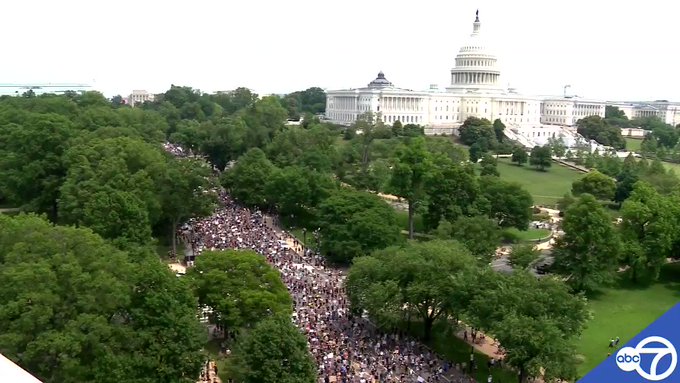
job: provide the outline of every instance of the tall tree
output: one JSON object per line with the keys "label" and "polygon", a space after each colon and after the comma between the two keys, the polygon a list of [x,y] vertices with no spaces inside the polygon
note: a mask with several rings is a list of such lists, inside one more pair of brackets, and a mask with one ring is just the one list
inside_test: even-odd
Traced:
{"label": "tall tree", "polygon": [[486,265],[491,261],[496,249],[500,243],[500,232],[495,221],[483,216],[476,216],[474,217],[461,217],[452,223],[450,232],[451,238],[464,244],[477,259],[481,265]]}
{"label": "tall tree", "polygon": [[671,255],[671,251],[679,228],[677,218],[678,208],[673,199],[659,195],[650,185],[644,182],[637,182],[631,195],[623,204],[621,210],[622,220],[621,227],[622,237],[625,243],[624,261],[626,265],[630,267],[632,280],[636,283],[640,277],[646,277],[652,279],[657,279],[661,267]]}
{"label": "tall tree", "polygon": [[574,181],[572,185],[572,191],[573,195],[578,196],[584,194],[590,194],[600,200],[611,200],[614,198],[616,190],[616,184],[614,179],[595,170],[585,175],[585,176]]}
{"label": "tall tree", "polygon": [[504,131],[506,127],[504,123],[499,119],[495,119],[493,123],[493,127],[496,139],[499,143],[503,142],[505,138]]}
{"label": "tall tree", "polygon": [[366,254],[395,244],[400,241],[400,229],[394,209],[378,197],[370,193],[344,189],[340,189],[333,192],[330,197],[321,202],[318,208],[318,222],[322,232],[321,249],[332,261],[348,265],[354,257]]}
{"label": "tall tree", "polygon": [[271,201],[267,200],[266,186],[276,168],[267,158],[263,151],[258,148],[253,148],[240,157],[235,166],[223,174],[221,181],[222,185],[229,190],[236,199],[248,206],[264,207],[269,206]]}
{"label": "tall tree", "polygon": [[67,168],[63,161],[63,155],[68,147],[68,141],[77,134],[72,122],[62,116],[54,114],[34,114],[21,111],[13,111],[0,116],[0,172],[0,192],[12,205],[25,207],[25,209],[48,213],[53,220],[57,218],[57,203],[60,187],[64,180]]}
{"label": "tall tree", "polygon": [[487,213],[489,217],[495,219],[501,227],[515,227],[521,230],[526,230],[531,219],[531,207],[533,204],[533,200],[530,194],[520,184],[502,180],[497,177],[481,177],[479,183],[482,197],[488,205]]}
{"label": "tall tree", "polygon": [[577,121],[577,132],[587,139],[592,139],[603,145],[614,147],[616,149],[621,149],[625,148],[625,141],[621,133],[621,129],[615,126],[610,125],[606,120],[599,116],[594,115],[586,117]]}
{"label": "tall tree", "polygon": [[621,250],[621,240],[613,226],[611,218],[604,209],[592,195],[584,194],[572,205],[567,209],[562,224],[565,235],[557,239],[553,254],[555,258],[555,270],[568,277],[568,282],[576,291],[591,290],[598,288],[612,281],[618,267],[618,261]]}
{"label": "tall tree", "polygon": [[152,227],[161,221],[162,213],[161,196],[156,192],[160,186],[160,180],[166,167],[166,162],[160,148],[154,145],[147,144],[140,140],[126,137],[107,139],[93,139],[74,146],[65,154],[65,161],[69,169],[63,185],[60,189],[59,207],[62,222],[90,227],[105,238],[116,240],[122,245],[131,243],[146,244],[150,242]]}
{"label": "tall tree", "polygon": [[390,182],[390,188],[393,194],[403,198],[408,202],[408,224],[409,238],[414,239],[414,215],[418,204],[422,202],[426,195],[424,189],[426,178],[432,167],[428,152],[423,138],[413,138],[403,147],[397,153],[397,162],[393,165],[392,176]]}
{"label": "tall tree", "polygon": [[539,170],[543,171],[551,166],[552,162],[551,154],[552,155],[551,150],[549,146],[536,146],[532,148],[529,161],[532,166],[536,166]]}
{"label": "tall tree", "polygon": [[169,158],[167,164],[167,169],[161,180],[163,213],[171,232],[172,248],[173,254],[177,253],[177,242],[176,235],[179,223],[192,217],[198,217],[209,215],[215,206],[217,197],[212,191],[215,182],[211,175],[211,170],[203,161],[187,158],[183,159]]}
{"label": "tall tree", "polygon": [[276,316],[264,320],[256,324],[254,328],[237,339],[236,345],[228,365],[229,376],[239,382],[248,383],[313,383],[318,381],[316,367],[309,351],[306,338],[287,316]]}
{"label": "tall tree", "polygon": [[498,143],[496,136],[496,133],[492,124],[488,119],[481,119],[474,117],[467,118],[459,129],[459,136],[462,143],[469,146],[477,143],[483,152],[493,149]]}
{"label": "tall tree", "polygon": [[573,295],[564,283],[554,278],[538,278],[525,271],[517,270],[510,275],[484,275],[476,281],[475,293],[467,311],[472,324],[493,334],[506,351],[505,362],[518,370],[520,381],[526,383],[530,377],[543,375],[547,379],[559,378],[568,379],[575,378],[577,362],[573,342],[581,333],[590,315],[585,298],[581,295]]}
{"label": "tall tree", "polygon": [[204,333],[196,317],[196,301],[189,291],[153,253],[137,252],[134,257],[113,247],[87,229],[51,225],[40,217],[23,215],[12,218],[0,215],[0,279],[3,289],[0,299],[0,348],[5,355],[46,383],[59,382],[195,382],[204,358],[202,351]]}
{"label": "tall tree", "polygon": [[[428,242],[411,242],[404,248],[393,247],[377,252],[370,256],[358,258],[350,270],[347,280],[348,295],[354,310],[367,310],[370,315],[377,316],[388,313],[401,318],[408,306],[423,322],[424,328],[423,338],[429,341],[433,324],[439,318],[448,315],[461,314],[466,307],[472,292],[469,288],[471,279],[476,273],[476,260],[463,245],[452,241],[430,241]],[[391,318],[391,322],[398,318]]]}
{"label": "tall tree", "polygon": [[423,217],[426,228],[435,230],[442,219],[452,222],[462,215],[471,215],[477,212],[474,206],[475,202],[479,199],[480,191],[479,183],[473,167],[454,162],[448,157],[436,154],[433,158],[433,168],[427,175],[425,185],[427,196],[427,210]]}
{"label": "tall tree", "polygon": [[520,146],[519,146],[514,149],[512,154],[511,161],[515,163],[519,166],[521,166],[526,163],[528,162],[529,156],[526,151],[526,149]]}
{"label": "tall tree", "polygon": [[190,269],[188,275],[199,299],[199,303],[212,308],[214,313],[210,321],[230,329],[236,329],[246,326],[251,326],[264,319],[277,315],[290,316],[292,312],[292,301],[286,287],[283,283],[279,272],[267,263],[265,258],[253,251],[247,250],[230,250],[226,251],[210,251],[202,253],[197,259],[194,267]]}
{"label": "tall tree", "polygon": [[489,154],[485,154],[480,162],[481,168],[480,176],[495,176],[499,178],[500,174],[498,170],[497,167],[498,162],[496,158]]}

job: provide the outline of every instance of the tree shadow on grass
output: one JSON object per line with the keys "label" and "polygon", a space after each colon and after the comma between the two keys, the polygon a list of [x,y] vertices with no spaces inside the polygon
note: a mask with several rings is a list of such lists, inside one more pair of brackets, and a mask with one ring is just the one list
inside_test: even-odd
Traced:
{"label": "tree shadow on grass", "polygon": [[[654,285],[658,284],[663,286],[670,290],[675,291],[675,295],[680,299],[680,262],[675,262],[664,265],[661,269],[658,280],[654,280],[650,278],[640,278],[637,282],[633,282],[630,271],[626,271],[619,274],[616,281],[609,287],[617,290],[638,291],[642,291],[647,289]],[[596,300],[602,297],[607,292],[604,290],[591,291],[586,294],[587,298],[592,300]]]}

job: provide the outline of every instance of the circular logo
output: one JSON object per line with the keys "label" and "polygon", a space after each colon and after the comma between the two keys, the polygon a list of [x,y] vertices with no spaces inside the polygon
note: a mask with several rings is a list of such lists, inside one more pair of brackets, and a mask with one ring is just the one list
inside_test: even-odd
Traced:
{"label": "circular logo", "polygon": [[[677,365],[678,357],[676,350],[672,343],[663,337],[655,336],[644,338],[636,347],[625,347],[619,350],[616,355],[616,361],[617,365],[622,371],[629,372],[636,371],[642,378],[652,381],[660,381],[665,379],[673,373]],[[641,366],[641,354],[654,354],[654,357],[649,368],[649,372],[643,370]],[[659,374],[658,367],[659,362],[669,354],[671,358],[670,364],[665,371]],[[665,347],[645,348],[649,343],[659,343]]]}

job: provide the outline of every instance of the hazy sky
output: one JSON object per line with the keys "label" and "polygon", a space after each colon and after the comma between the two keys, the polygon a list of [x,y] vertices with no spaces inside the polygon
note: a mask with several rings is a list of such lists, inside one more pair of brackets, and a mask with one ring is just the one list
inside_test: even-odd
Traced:
{"label": "hazy sky", "polygon": [[678,47],[680,3],[667,0],[625,1],[583,0],[558,1],[534,0],[408,0],[278,0],[185,1],[135,0],[100,1],[6,0],[0,2],[0,31],[2,38],[0,83],[87,82],[107,95],[128,94],[133,88],[162,93],[170,84],[187,85],[206,91],[226,90],[245,85],[261,94],[289,92],[315,86],[332,89],[366,86],[381,69],[396,86],[420,90],[431,84],[447,85],[458,48],[471,33],[475,10],[479,8],[483,35],[495,48],[501,67],[503,80],[525,94],[561,94],[564,84],[572,84],[572,93],[589,98],[620,99],[668,99],[680,101],[679,52]]}

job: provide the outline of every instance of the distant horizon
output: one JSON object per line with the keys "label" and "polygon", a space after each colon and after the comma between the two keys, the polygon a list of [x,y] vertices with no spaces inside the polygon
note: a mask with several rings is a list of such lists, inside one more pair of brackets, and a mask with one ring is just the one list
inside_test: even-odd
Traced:
{"label": "distant horizon", "polygon": [[[450,71],[460,48],[471,35],[475,12],[479,10],[482,38],[498,59],[502,85],[516,88],[519,94],[561,96],[564,85],[571,85],[570,93],[592,100],[680,100],[680,77],[676,73],[673,37],[677,35],[678,3],[655,0],[638,3],[616,3],[575,0],[568,2],[478,0],[458,3],[445,0],[424,0],[417,3],[351,0],[338,3],[321,3],[310,0],[290,0],[284,3],[265,0],[230,3],[204,0],[168,2],[160,7],[152,2],[119,0],[114,8],[83,0],[60,2],[34,0],[2,4],[6,17],[0,25],[0,32],[7,36],[3,48],[6,59],[0,62],[0,80],[9,83],[87,83],[108,97],[128,95],[134,88],[160,94],[173,84],[192,87],[210,93],[245,86],[260,94],[285,94],[315,86],[330,90],[365,87],[381,71],[398,88],[425,90],[433,83],[443,88],[450,84]],[[54,19],[78,20],[78,29],[89,32],[75,35],[72,28],[54,27]],[[31,28],[26,28],[26,18],[31,19]]]}
{"label": "distant horizon", "polygon": [[[107,94],[101,90],[96,88],[96,85],[80,82],[68,82],[38,83],[0,83],[0,95],[9,95],[2,92],[1,88],[24,87],[32,86],[39,87],[67,87],[71,86],[80,87],[89,87],[88,91],[96,91],[101,93],[106,97],[110,99],[115,96],[119,96],[126,98],[131,95],[133,90],[142,91],[147,91],[148,93],[156,95],[165,93],[172,85],[179,86],[187,86],[200,91],[203,93],[214,94],[218,92],[231,91],[240,88],[213,90],[215,91],[207,91],[190,85],[170,84],[165,90],[159,91],[153,91],[146,89],[135,89],[131,90],[126,93],[111,93]],[[680,100],[676,101],[671,99],[599,99],[577,95],[567,95],[567,98],[595,101],[600,101],[610,103],[650,103],[659,102],[680,103]],[[312,86],[287,92],[261,93],[247,86],[239,86],[249,89],[259,96],[269,96],[271,95],[282,96],[316,87],[326,90],[331,90],[316,86]],[[537,95],[518,92],[529,97],[544,98],[564,98],[564,95],[554,94],[547,94]]]}

